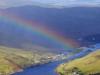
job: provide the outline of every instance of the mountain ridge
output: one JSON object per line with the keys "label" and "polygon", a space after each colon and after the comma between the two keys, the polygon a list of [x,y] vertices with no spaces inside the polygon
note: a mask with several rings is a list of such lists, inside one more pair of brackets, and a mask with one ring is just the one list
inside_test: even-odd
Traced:
{"label": "mountain ridge", "polygon": [[[74,36],[74,38],[80,38],[82,35],[82,37],[86,34],[84,34],[86,31],[88,36],[89,35],[94,31],[94,33],[99,33],[95,30],[100,28],[98,28],[99,20],[99,16],[100,10],[99,12],[99,7],[80,7],[66,8],[62,9],[48,8],[39,7],[27,6],[22,6],[24,7],[19,7],[11,8],[4,10],[4,12],[13,14],[14,15],[23,18],[27,20],[33,20],[31,21],[35,20],[43,23],[47,25],[44,25],[56,31],[60,31],[59,33],[63,35],[63,37],[66,32],[65,38],[67,35],[73,37],[72,35],[74,34],[75,35],[79,37],[77,37]],[[91,32],[87,31],[89,30],[87,26],[87,25],[92,27],[90,29]],[[81,29],[81,26],[84,28],[87,28],[85,29],[86,30]],[[94,26],[96,22],[96,26],[94,28]],[[75,30],[72,29],[74,26]],[[31,12],[26,12],[26,11],[30,11]],[[82,30],[83,30],[83,33],[81,33]],[[62,21],[59,19],[63,19]],[[76,25],[77,23],[77,27]],[[81,25],[79,24],[83,24]],[[54,17],[56,18],[53,18]]]}
{"label": "mountain ridge", "polygon": [[[100,21],[99,17],[100,15],[99,16],[100,10],[99,10],[100,8],[98,7],[80,7],[66,8],[62,9],[50,8],[37,7],[29,6],[24,6],[20,7],[15,7],[3,10],[1,10],[2,14],[3,12],[7,15],[12,14],[10,15],[16,16],[24,20],[24,19],[28,21],[34,21],[34,20],[41,23],[44,23],[39,26],[43,26],[51,29],[51,30],[56,32],[62,36],[66,38],[69,37],[76,40],[80,42],[78,39],[79,39],[86,36],[90,35],[94,33],[95,34],[100,33],[100,32],[98,32],[100,29],[99,25]],[[23,45],[30,44],[28,45],[32,44],[32,33],[30,33],[22,29],[18,30],[17,28],[16,30],[16,32],[14,28],[10,28],[10,26],[7,26],[12,24],[12,22],[7,22],[7,23],[1,19],[0,22],[0,32],[1,38],[0,36],[1,45],[12,46],[14,47],[14,43],[16,48],[16,46],[22,46],[19,44],[24,43]],[[11,34],[13,35],[13,38],[10,42]],[[16,33],[17,34],[12,33],[15,31]],[[22,35],[26,35],[25,36],[24,38]],[[31,12],[26,12],[26,11],[30,11]],[[9,39],[7,38],[5,37],[9,37]],[[22,36],[23,37],[19,37],[21,36]],[[5,25],[5,29],[4,27]],[[8,29],[9,27],[9,31]],[[3,40],[4,38],[4,42]],[[6,42],[5,40],[6,38]],[[19,40],[20,38],[20,42]],[[5,30],[7,31],[4,31]],[[22,31],[24,32],[21,32]],[[42,44],[43,46],[43,43]],[[52,46],[53,48],[53,45]]]}

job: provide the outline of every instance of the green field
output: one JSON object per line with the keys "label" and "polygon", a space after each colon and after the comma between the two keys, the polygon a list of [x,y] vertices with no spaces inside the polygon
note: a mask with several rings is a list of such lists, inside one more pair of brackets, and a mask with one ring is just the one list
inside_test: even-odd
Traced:
{"label": "green field", "polygon": [[[74,75],[74,73],[78,73],[80,75],[86,75],[93,74],[100,73],[100,50],[98,50],[82,58],[76,59],[67,63],[63,64],[62,64],[55,70],[61,75]],[[100,74],[97,74],[99,75],[100,75]]]}
{"label": "green field", "polygon": [[52,59],[48,59],[48,57],[52,57],[56,55],[55,54],[49,53],[46,52],[44,56],[44,52],[42,53],[43,52],[38,52],[34,50],[35,51],[26,51],[19,49],[11,48],[0,46],[0,75],[8,75],[12,73],[14,73],[18,71],[22,71],[24,68],[29,67],[33,65],[35,65],[48,62]]}

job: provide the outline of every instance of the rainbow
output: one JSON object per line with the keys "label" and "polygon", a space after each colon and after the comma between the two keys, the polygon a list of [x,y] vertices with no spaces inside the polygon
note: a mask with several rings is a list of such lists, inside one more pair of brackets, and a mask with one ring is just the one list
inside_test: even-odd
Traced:
{"label": "rainbow", "polygon": [[0,19],[3,19],[16,23],[16,26],[21,27],[30,31],[33,33],[39,34],[44,37],[48,38],[48,40],[52,40],[58,43],[60,43],[60,44],[65,46],[66,48],[71,47],[72,48],[79,47],[79,43],[75,40],[71,38],[65,38],[60,35],[59,34],[55,32],[50,30],[50,29],[46,27],[42,27],[44,26],[40,24],[40,23],[32,21],[28,21],[21,18],[17,16],[10,14],[11,13],[0,12]]}

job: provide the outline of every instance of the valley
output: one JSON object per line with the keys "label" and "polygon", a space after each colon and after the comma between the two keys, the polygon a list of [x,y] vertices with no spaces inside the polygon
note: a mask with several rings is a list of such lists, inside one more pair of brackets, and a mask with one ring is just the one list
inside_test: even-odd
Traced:
{"label": "valley", "polygon": [[[93,6],[87,6],[87,1],[85,6],[82,6],[68,7],[54,8],[56,7],[49,8],[47,7],[49,1],[53,0],[41,0],[47,4],[42,6],[41,7],[41,3],[38,4],[37,2],[30,4],[30,1],[34,1],[32,0],[0,0],[0,75],[100,75],[100,23],[100,7],[98,7],[99,0],[90,0],[96,3],[97,5],[93,4]],[[63,2],[63,0],[62,1],[58,0],[54,0],[54,3],[52,2],[49,4],[53,4],[56,6],[58,4]],[[66,4],[71,1],[73,6],[73,1],[80,1],[75,3],[81,3],[79,2],[83,0],[67,0],[64,3]],[[59,1],[61,2],[55,4],[55,1]],[[84,0],[83,5],[86,0]],[[89,0],[88,0],[90,4],[91,4]],[[65,3],[67,1],[69,2]]]}

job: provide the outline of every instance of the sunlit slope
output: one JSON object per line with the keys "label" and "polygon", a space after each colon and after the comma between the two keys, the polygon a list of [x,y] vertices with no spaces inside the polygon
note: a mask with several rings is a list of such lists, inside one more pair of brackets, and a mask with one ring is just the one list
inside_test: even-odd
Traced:
{"label": "sunlit slope", "polygon": [[72,75],[73,73],[77,73],[78,71],[79,75],[86,75],[100,73],[100,50],[99,50],[97,51],[96,51],[82,58],[78,59],[76,59],[67,63],[63,64],[62,64],[57,68],[57,72],[60,74],[65,75]]}
{"label": "sunlit slope", "polygon": [[6,75],[7,74],[8,75],[15,72],[20,71],[27,67],[34,65],[42,64],[50,61],[51,60],[53,59],[48,59],[48,57],[53,57],[55,54],[45,52],[45,56],[43,51],[43,54],[42,52],[32,51],[26,51],[19,49],[11,48],[0,46],[0,74]]}

